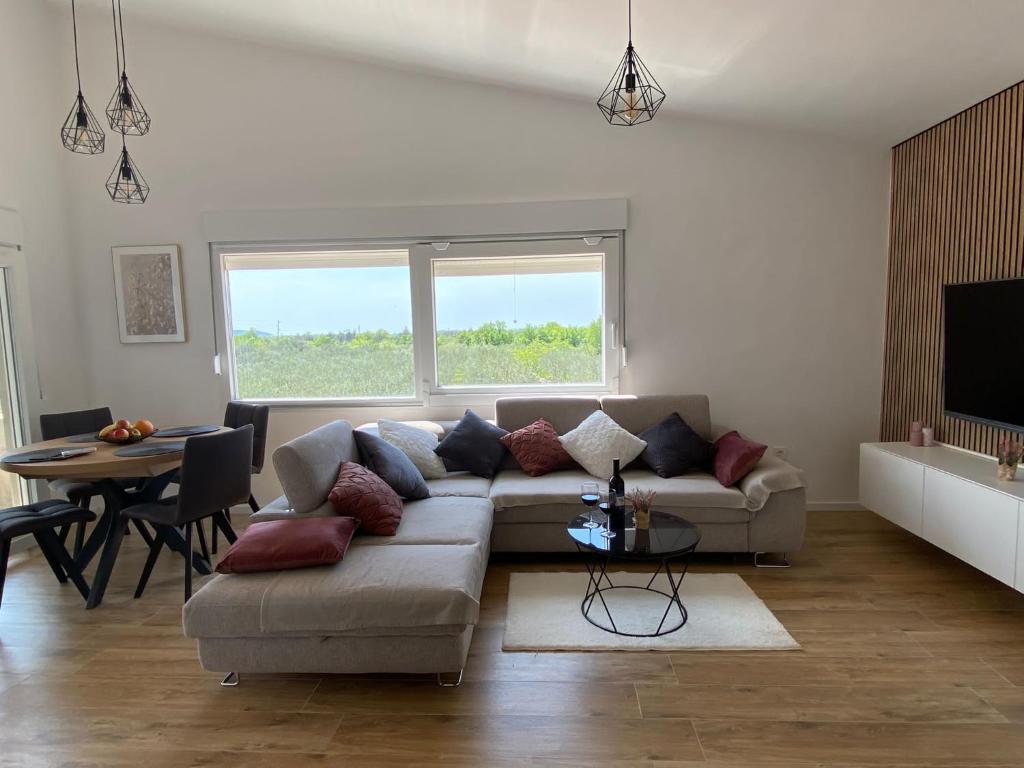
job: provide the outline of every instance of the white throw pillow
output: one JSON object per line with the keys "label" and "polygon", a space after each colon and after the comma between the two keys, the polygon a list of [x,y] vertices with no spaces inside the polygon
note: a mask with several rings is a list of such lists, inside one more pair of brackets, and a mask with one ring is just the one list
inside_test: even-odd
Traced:
{"label": "white throw pillow", "polygon": [[595,411],[574,429],[559,438],[569,455],[590,474],[603,479],[611,476],[613,472],[613,459],[620,458],[620,468],[624,468],[642,453],[648,443],[624,429],[603,411]]}
{"label": "white throw pillow", "polygon": [[435,479],[445,477],[447,472],[443,459],[434,452],[439,443],[438,436],[432,432],[400,422],[382,419],[378,421],[378,433],[381,438],[406,454],[425,479]]}

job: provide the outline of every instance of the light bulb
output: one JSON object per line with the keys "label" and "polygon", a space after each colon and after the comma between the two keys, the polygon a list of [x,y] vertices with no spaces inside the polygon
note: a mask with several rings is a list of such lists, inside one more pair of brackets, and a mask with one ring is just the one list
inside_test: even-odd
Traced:
{"label": "light bulb", "polygon": [[635,90],[627,90],[625,96],[626,107],[625,114],[628,120],[631,122],[635,121],[640,115],[642,110],[637,108],[640,98]]}

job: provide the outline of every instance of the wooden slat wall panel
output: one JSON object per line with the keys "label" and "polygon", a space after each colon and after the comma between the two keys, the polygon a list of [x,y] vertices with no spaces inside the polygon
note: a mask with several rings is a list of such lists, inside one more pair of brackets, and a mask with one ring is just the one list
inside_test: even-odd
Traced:
{"label": "wooden slat wall panel", "polygon": [[947,283],[1024,276],[1024,228],[1022,224],[1024,184],[1024,83],[1020,83],[904,142],[892,149],[889,261],[880,438],[884,440],[907,440],[910,421],[920,420],[935,427],[938,440],[984,453],[992,453],[1007,431],[942,415],[942,286]]}

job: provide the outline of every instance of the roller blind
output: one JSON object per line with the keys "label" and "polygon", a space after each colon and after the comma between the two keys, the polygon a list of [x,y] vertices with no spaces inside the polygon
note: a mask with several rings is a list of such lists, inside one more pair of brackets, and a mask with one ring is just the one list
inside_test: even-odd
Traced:
{"label": "roller blind", "polygon": [[433,272],[435,277],[452,277],[502,275],[529,275],[603,272],[603,254],[564,254],[555,256],[497,257],[465,258],[442,258],[433,260]]}
{"label": "roller blind", "polygon": [[340,251],[313,251],[307,252],[291,251],[272,253],[233,253],[224,255],[224,267],[228,270],[261,269],[300,269],[335,268],[407,267],[409,262],[408,251],[404,249],[390,249],[392,250]]}

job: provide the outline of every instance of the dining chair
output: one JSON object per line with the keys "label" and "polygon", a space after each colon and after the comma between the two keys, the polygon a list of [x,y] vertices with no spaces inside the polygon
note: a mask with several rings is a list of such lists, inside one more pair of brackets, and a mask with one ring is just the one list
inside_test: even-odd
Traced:
{"label": "dining chair", "polygon": [[184,529],[185,547],[185,602],[192,596],[192,546],[193,530],[209,517],[231,543],[237,538],[223,513],[233,505],[245,503],[251,495],[251,464],[254,428],[250,423],[236,429],[209,435],[191,437],[186,441],[179,476],[178,496],[156,502],[130,506],[121,511],[126,519],[146,521],[156,532],[135,593],[136,598],[141,597],[171,528]]}
{"label": "dining chair", "polygon": [[[92,409],[39,415],[42,440],[52,440],[80,434],[97,432],[114,421],[110,407],[103,407]],[[65,478],[49,480],[48,485],[51,490],[66,497],[69,501],[83,508],[88,509],[94,497],[103,495],[97,483],[83,480]],[[80,554],[84,541],[86,522],[78,522],[76,530],[73,553],[76,558]],[[66,542],[70,529],[66,525],[60,532],[59,536],[62,543]]]}
{"label": "dining chair", "polygon": [[[270,410],[269,406],[235,401],[229,401],[226,407],[224,419],[224,426],[238,428],[247,425],[253,425],[253,439],[251,469],[251,474],[260,474],[264,465]],[[218,553],[218,530],[215,524],[211,530],[212,542],[212,553]],[[260,507],[251,492],[247,501],[253,512],[258,512]],[[225,519],[230,527],[230,509],[223,510]]]}

